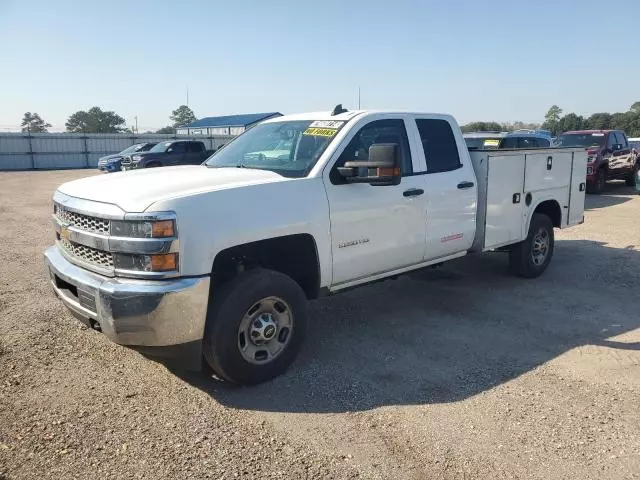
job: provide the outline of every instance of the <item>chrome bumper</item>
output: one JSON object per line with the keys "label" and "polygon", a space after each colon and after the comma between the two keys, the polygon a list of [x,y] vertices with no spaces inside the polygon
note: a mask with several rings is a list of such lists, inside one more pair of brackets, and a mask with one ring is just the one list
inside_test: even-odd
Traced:
{"label": "chrome bumper", "polygon": [[209,277],[181,278],[166,280],[140,280],[106,277],[78,267],[64,258],[55,245],[44,251],[45,261],[53,289],[67,307],[80,318],[92,320],[98,323],[103,333],[115,343],[131,346],[160,347],[199,342],[203,339],[209,293]]}

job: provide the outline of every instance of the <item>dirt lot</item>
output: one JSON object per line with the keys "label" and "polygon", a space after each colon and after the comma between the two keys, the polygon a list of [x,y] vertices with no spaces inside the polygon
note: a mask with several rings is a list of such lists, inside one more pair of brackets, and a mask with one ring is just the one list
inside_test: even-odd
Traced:
{"label": "dirt lot", "polygon": [[640,477],[640,199],[622,185],[611,185],[603,196],[587,198],[586,224],[557,234],[557,249],[550,269],[537,281],[515,279],[507,274],[504,253],[464,259],[440,269],[363,288],[312,303],[310,335],[302,355],[286,375],[259,387],[234,389],[199,375],[175,373],[80,326],[50,291],[43,268],[41,251],[52,242],[50,198],[57,184],[95,172],[92,171],[0,173],[0,459],[0,479],[47,478],[388,478],[392,479],[459,478],[619,479]]}

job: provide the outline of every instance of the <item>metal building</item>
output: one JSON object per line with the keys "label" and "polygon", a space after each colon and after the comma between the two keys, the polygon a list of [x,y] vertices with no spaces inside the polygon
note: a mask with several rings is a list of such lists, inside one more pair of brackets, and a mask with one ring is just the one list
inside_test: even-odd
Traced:
{"label": "metal building", "polygon": [[207,149],[214,150],[229,142],[234,137],[227,135],[210,135],[186,136],[155,134],[134,135],[130,133],[112,134],[43,133],[0,133],[0,170],[60,169],[71,168],[87,168],[96,167],[100,157],[110,154],[117,153],[136,143],[149,142],[159,142],[173,140],[196,140],[203,141]]}
{"label": "metal building", "polygon": [[187,125],[178,128],[176,132],[180,135],[215,135],[236,136],[240,134],[264,120],[275,117],[282,116],[280,112],[270,112],[266,113],[244,114],[213,117],[206,117],[193,122]]}

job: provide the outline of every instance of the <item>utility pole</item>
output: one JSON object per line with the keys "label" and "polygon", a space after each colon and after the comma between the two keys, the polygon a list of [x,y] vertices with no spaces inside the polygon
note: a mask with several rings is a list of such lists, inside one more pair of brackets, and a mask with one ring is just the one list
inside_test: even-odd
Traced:
{"label": "utility pole", "polygon": [[135,118],[135,133],[137,134],[139,133],[138,128],[138,116],[133,117]]}
{"label": "utility pole", "polygon": [[358,87],[358,110],[362,109],[361,108],[361,90],[359,85]]}

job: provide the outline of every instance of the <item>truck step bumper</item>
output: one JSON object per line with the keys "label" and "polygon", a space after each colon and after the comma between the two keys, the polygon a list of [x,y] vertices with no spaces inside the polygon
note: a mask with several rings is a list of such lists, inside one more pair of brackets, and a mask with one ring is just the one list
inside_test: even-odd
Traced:
{"label": "truck step bumper", "polygon": [[[170,347],[167,351],[181,351],[177,346],[199,344],[203,338],[208,301],[210,280],[208,276],[162,280],[139,280],[105,277],[83,269],[73,264],[63,257],[56,246],[51,246],[44,253],[47,272],[55,292],[76,317],[100,330],[113,342],[140,350],[157,351],[159,358],[163,356],[162,347]],[[199,365],[199,359],[184,359],[188,364]],[[194,352],[198,349],[190,348],[184,351]]]}

